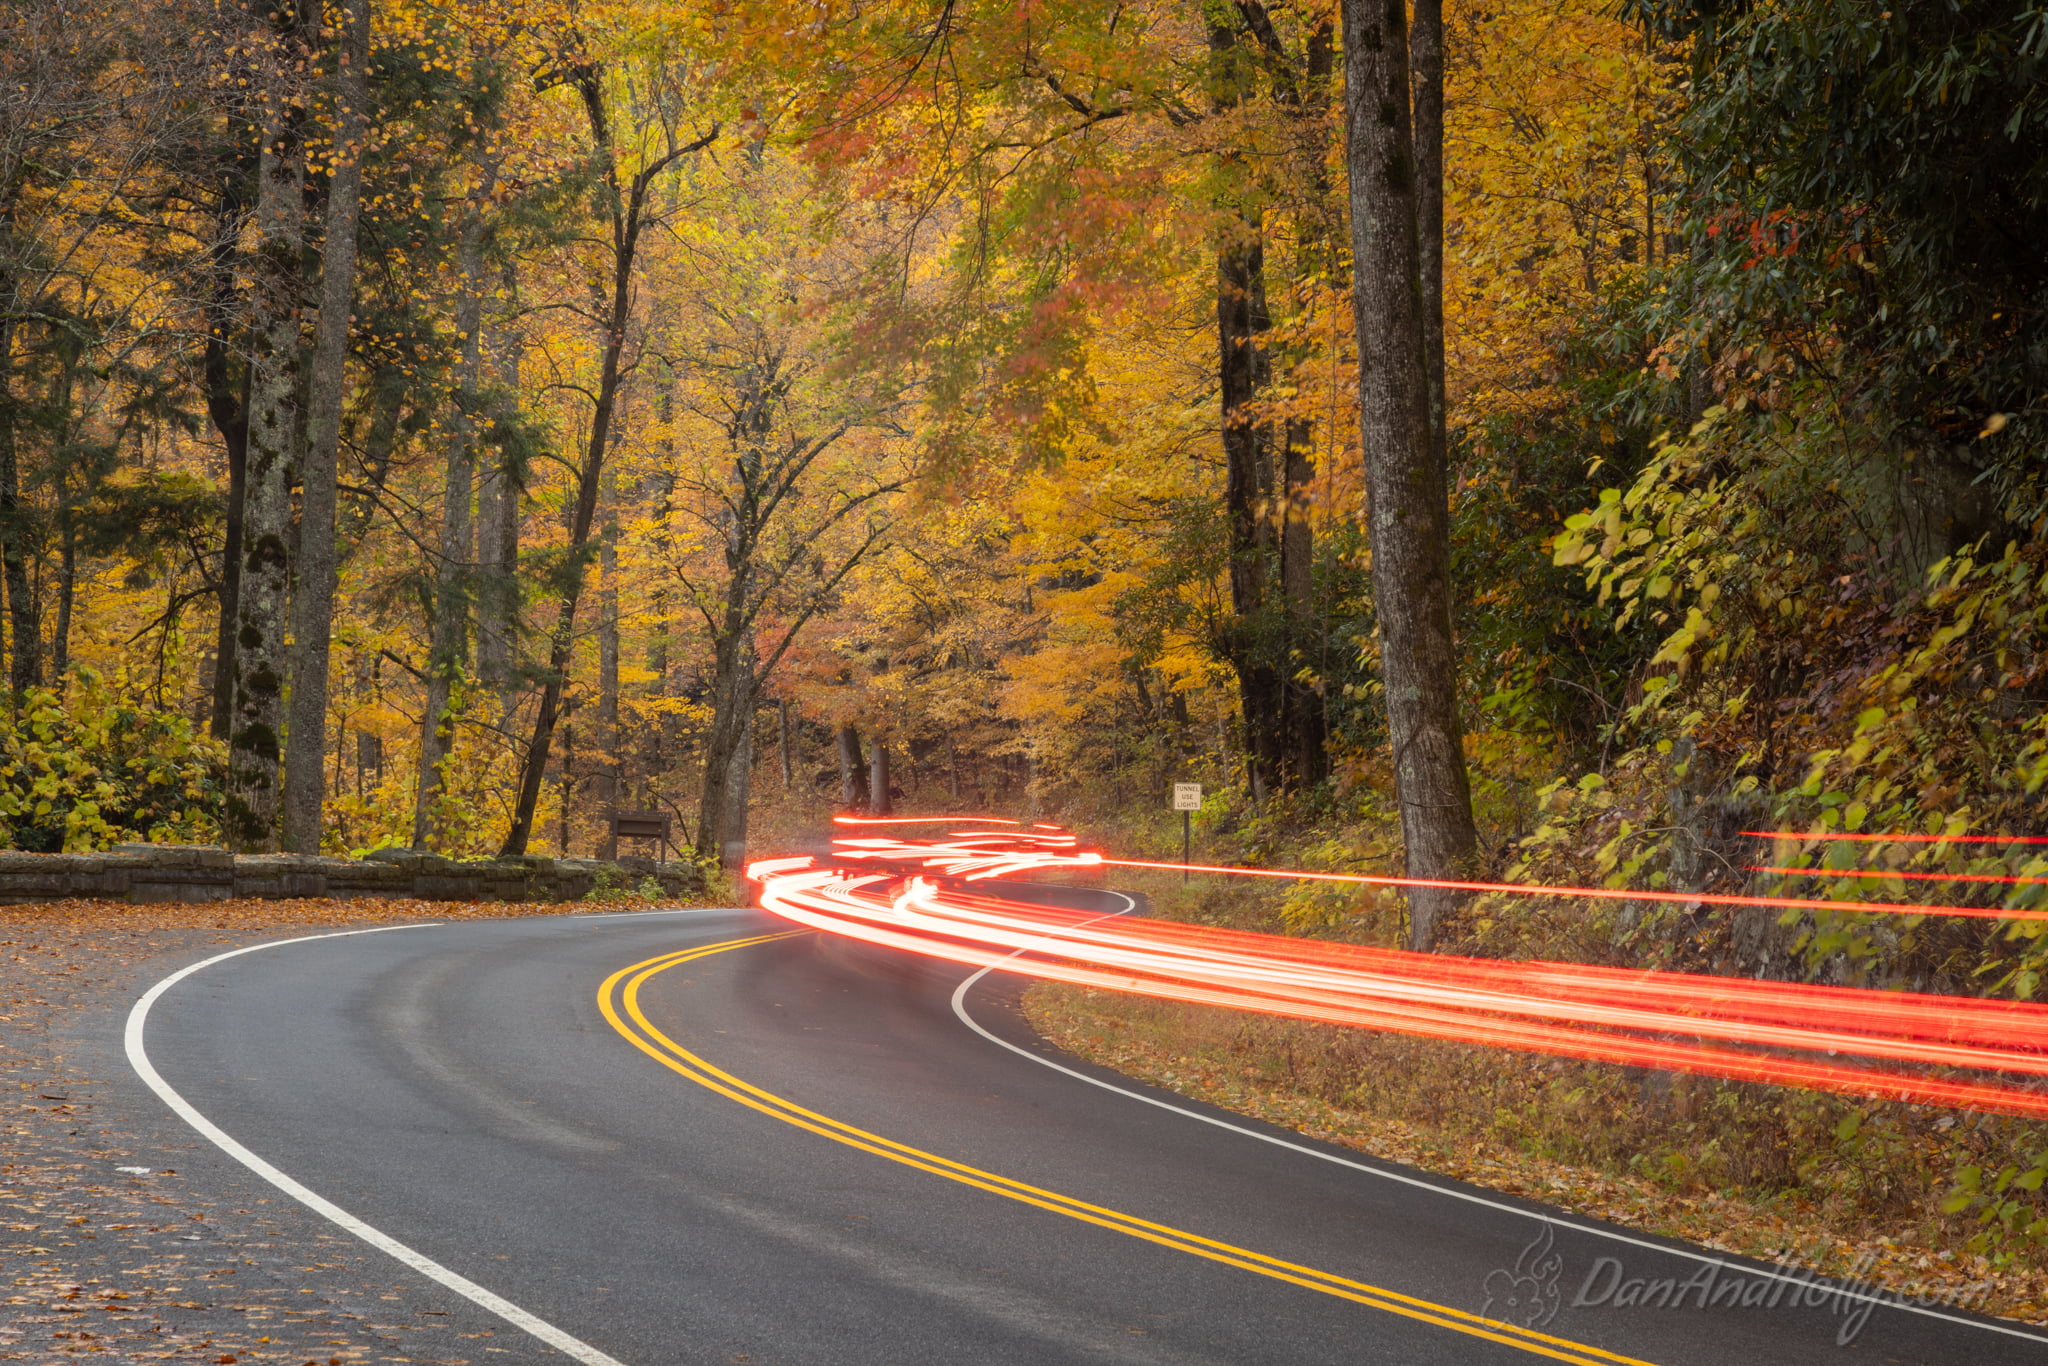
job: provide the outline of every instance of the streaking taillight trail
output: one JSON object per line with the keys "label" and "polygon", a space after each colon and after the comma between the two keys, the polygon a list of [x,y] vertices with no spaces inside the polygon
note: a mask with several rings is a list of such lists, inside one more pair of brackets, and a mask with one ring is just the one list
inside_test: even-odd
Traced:
{"label": "streaking taillight trail", "polygon": [[[1004,896],[1000,879],[1112,866],[1180,868],[1176,865],[1103,858],[1057,828],[954,820],[946,833],[920,838],[863,834],[834,840],[834,856],[761,860],[747,868],[764,910],[809,928],[943,960],[1185,1002],[1579,1058],[1970,1109],[2048,1118],[2048,1008],[2026,1003],[1552,963],[1485,960],[1354,946],[1051,908]],[[1631,892],[1626,897],[1780,908],[1861,909],[1861,903]],[[1398,878],[1214,868],[1217,873],[1315,878],[1373,885],[1446,885]],[[1513,884],[1455,883],[1459,888],[1527,894],[1612,895],[1612,889],[1531,888]],[[1966,908],[1882,904],[1872,909],[1921,914],[2037,915]]]}

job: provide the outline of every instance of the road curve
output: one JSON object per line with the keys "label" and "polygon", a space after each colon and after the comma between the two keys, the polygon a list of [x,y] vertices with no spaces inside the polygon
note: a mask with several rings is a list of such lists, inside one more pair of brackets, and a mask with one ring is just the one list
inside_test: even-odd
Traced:
{"label": "road curve", "polygon": [[[803,935],[750,911],[482,921],[300,940],[214,962],[157,993],[130,1044],[194,1116],[335,1212],[495,1302],[458,1309],[497,1328],[498,1359],[680,1362],[1583,1363],[1809,1363],[1843,1350],[1891,1363],[2048,1362],[2048,1335],[1948,1311],[1914,1312],[1842,1288],[1575,1220],[1248,1122],[1055,1054],[1023,1024],[1000,975],[958,990],[969,972]],[[1117,894],[1065,888],[1045,896],[1115,912]]]}

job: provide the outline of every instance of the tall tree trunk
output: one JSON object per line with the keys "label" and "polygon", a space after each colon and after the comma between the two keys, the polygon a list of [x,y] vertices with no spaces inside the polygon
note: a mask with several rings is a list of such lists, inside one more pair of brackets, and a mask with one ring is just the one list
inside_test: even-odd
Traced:
{"label": "tall tree trunk", "polygon": [[236,603],[236,646],[224,823],[233,845],[249,853],[276,849],[291,535],[291,483],[300,452],[299,389],[305,156],[302,107],[293,88],[296,69],[304,62],[308,15],[283,8],[275,15],[270,50],[264,55],[266,112],[259,163],[251,339],[247,471],[241,574]]}
{"label": "tall tree trunk", "polygon": [[[601,753],[597,779],[600,807],[610,811],[620,804],[622,771],[620,723],[620,649],[618,573],[619,568],[615,470],[608,467],[602,482],[608,520],[602,532],[599,558],[601,579],[598,598],[599,689],[597,723]],[[597,857],[608,859],[617,858],[617,842],[607,821]]]}
{"label": "tall tree trunk", "polygon": [[793,766],[793,747],[789,704],[786,699],[777,699],[778,723],[778,744],[783,793],[786,797],[792,790],[794,785]]}
{"label": "tall tree trunk", "polygon": [[730,870],[742,869],[746,860],[751,797],[751,781],[755,756],[756,718],[754,709],[749,705],[738,719],[739,733],[726,784],[722,836],[719,843],[720,866]]}
{"label": "tall tree trunk", "polygon": [[[1477,848],[1456,700],[1457,662],[1452,634],[1445,475],[1432,428],[1419,242],[1417,176],[1411,127],[1405,1],[1343,0],[1347,148],[1354,268],[1354,311],[1360,350],[1360,417],[1385,698],[1409,877],[1442,880],[1468,876]],[[1454,893],[1418,887],[1409,891],[1411,947],[1428,948],[1440,917],[1458,901]]]}
{"label": "tall tree trunk", "polygon": [[0,322],[0,580],[4,580],[11,637],[9,682],[16,692],[41,684],[42,671],[39,604],[35,600],[28,573],[29,544],[27,510],[22,499],[17,446],[18,421],[13,394],[13,326],[11,321]]}
{"label": "tall tree trunk", "polygon": [[[1325,624],[1314,603],[1312,498],[1314,422],[1306,417],[1289,418],[1282,429],[1280,571],[1287,624],[1286,632],[1284,749],[1288,784],[1297,787],[1315,786],[1329,776],[1327,704],[1322,688]],[[1302,165],[1311,203],[1296,218],[1299,263],[1295,287],[1305,301],[1323,284],[1341,291],[1332,248],[1327,118],[1335,70],[1333,23],[1325,17],[1306,36],[1303,78],[1294,104]],[[1308,360],[1309,348],[1297,344],[1287,351],[1288,372],[1299,386],[1299,368]],[[1306,672],[1318,681],[1303,681]]]}
{"label": "tall tree trunk", "polygon": [[[1241,154],[1221,157],[1223,235],[1217,249],[1218,378],[1226,469],[1225,504],[1233,617],[1223,646],[1239,681],[1240,703],[1247,743],[1247,783],[1253,802],[1262,802],[1281,780],[1281,728],[1284,697],[1267,610],[1273,523],[1269,512],[1273,481],[1271,424],[1249,411],[1271,382],[1271,361],[1264,341],[1271,324],[1266,292],[1261,194]],[[1255,95],[1261,63],[1244,30],[1246,9],[1212,8],[1208,22],[1210,103],[1214,113],[1227,114]]]}
{"label": "tall tree trunk", "polygon": [[569,857],[571,850],[571,813],[575,787],[574,773],[575,763],[574,725],[565,725],[562,759],[558,776],[558,825],[557,852],[560,857]]}
{"label": "tall tree trunk", "polygon": [[247,483],[247,434],[252,368],[245,366],[237,383],[230,364],[229,334],[244,305],[238,295],[233,265],[245,201],[236,192],[237,176],[227,175],[215,213],[209,265],[212,283],[204,314],[209,332],[202,352],[202,373],[209,416],[223,443],[228,484],[221,560],[210,734],[219,741],[228,739],[233,704],[237,615]]}
{"label": "tall tree trunk", "polygon": [[297,573],[293,606],[292,693],[285,759],[282,823],[283,847],[292,853],[319,853],[333,608],[338,568],[336,553],[337,472],[351,310],[353,303],[363,150],[367,131],[367,69],[370,45],[370,0],[344,0],[351,8],[343,14],[334,90],[336,154],[329,186],[321,256],[321,293],[308,394]]}
{"label": "tall tree trunk", "polygon": [[870,751],[869,810],[872,816],[885,817],[893,815],[891,763],[888,744],[882,736],[878,735],[873,739]]}
{"label": "tall tree trunk", "polygon": [[841,808],[847,814],[862,812],[868,804],[866,765],[857,728],[850,723],[840,726],[836,735],[836,746],[841,782]]}
{"label": "tall tree trunk", "polygon": [[376,507],[375,492],[384,488],[398,441],[407,393],[405,377],[396,365],[376,364],[363,386],[369,411],[361,446],[359,492],[337,507],[337,545],[347,547],[357,544],[370,526]]}
{"label": "tall tree trunk", "polygon": [[[59,560],[57,613],[52,635],[51,674],[53,681],[60,687],[64,686],[69,664],[69,642],[77,584],[76,533],[67,515],[61,534]],[[173,621],[166,617],[166,631],[170,629]]]}
{"label": "tall tree trunk", "polygon": [[727,608],[714,644],[714,671],[712,683],[713,721],[705,742],[696,850],[700,858],[718,858],[722,867],[733,867],[744,852],[745,805],[749,794],[754,710],[758,699],[757,664],[751,627],[743,619],[747,585],[742,577],[728,593]]}
{"label": "tall tree trunk", "polygon": [[1442,0],[1415,0],[1408,47],[1410,53],[1419,273],[1423,313],[1423,347],[1432,434],[1439,462],[1447,459],[1446,361],[1443,312],[1443,232],[1444,46]]}
{"label": "tall tree trunk", "polygon": [[1328,777],[1327,714],[1322,688],[1302,677],[1307,672],[1321,678],[1320,638],[1324,627],[1315,609],[1313,587],[1313,531],[1310,519],[1309,489],[1314,477],[1310,422],[1290,419],[1284,430],[1282,521],[1280,554],[1282,589],[1287,621],[1288,656],[1284,680],[1284,745],[1285,777],[1290,788],[1312,787]]}
{"label": "tall tree trunk", "polygon": [[[381,781],[381,737],[371,731],[359,729],[355,731],[354,781],[355,795],[359,801],[366,797],[366,787],[372,773]],[[377,682],[381,661],[378,655],[357,653],[353,662],[353,691],[358,698],[374,698],[378,693]]]}
{"label": "tall tree trunk", "polygon": [[438,810],[456,735],[457,699],[467,655],[473,563],[473,504],[482,401],[482,348],[483,252],[488,223],[487,206],[495,185],[496,165],[493,160],[479,169],[479,181],[471,193],[459,246],[462,281],[455,319],[462,346],[456,422],[446,461],[421,745],[411,846],[424,850],[438,831]]}
{"label": "tall tree trunk", "polygon": [[1226,648],[1238,678],[1247,745],[1247,779],[1253,801],[1263,801],[1280,780],[1278,728],[1283,701],[1282,679],[1272,660],[1272,642],[1266,629],[1268,578],[1272,521],[1266,510],[1271,482],[1271,424],[1251,418],[1246,408],[1260,396],[1271,378],[1263,337],[1270,325],[1265,294],[1263,251],[1257,220],[1240,220],[1240,237],[1222,244],[1218,254],[1217,306],[1221,405],[1226,467],[1225,502],[1230,554],[1229,571],[1233,619]]}
{"label": "tall tree trunk", "polygon": [[[245,370],[238,396],[232,397],[232,407],[216,402],[217,393],[226,397],[225,341],[211,336],[207,344],[208,405],[223,441],[228,482],[222,545],[210,734],[219,741],[228,739],[233,702],[236,648],[236,629],[245,517],[247,478],[246,438],[249,370]],[[217,390],[212,379],[214,353],[220,352],[221,386]]]}
{"label": "tall tree trunk", "polygon": [[[502,443],[483,471],[478,493],[479,591],[477,632],[479,676],[499,696],[499,725],[508,727],[515,704],[516,647],[519,598],[517,578],[519,503],[522,479],[515,453]],[[493,335],[498,381],[507,392],[518,393],[522,345],[515,329],[502,326]],[[508,272],[507,289],[515,283]]]}

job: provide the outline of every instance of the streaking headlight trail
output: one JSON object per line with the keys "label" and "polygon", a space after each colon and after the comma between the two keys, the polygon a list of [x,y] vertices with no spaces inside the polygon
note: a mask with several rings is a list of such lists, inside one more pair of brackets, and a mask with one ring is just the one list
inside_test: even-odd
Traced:
{"label": "streaking headlight trail", "polygon": [[[829,860],[803,856],[758,861],[746,869],[763,910],[812,929],[943,960],[1166,999],[1578,1058],[1982,1111],[2048,1118],[2048,1007],[2026,1003],[1542,962],[1486,960],[1362,947],[1126,917],[1111,919],[1005,898],[1000,879],[1113,866],[1178,868],[1182,865],[1105,858],[1056,827],[946,818],[922,823],[949,827],[925,836],[865,831],[835,839]],[[1803,899],[1412,881],[1400,878],[1215,867],[1206,871],[1395,886],[1421,885],[1538,895],[1605,896],[1791,909],[1856,910],[1863,904]],[[1881,903],[1868,907],[1895,913],[2048,918],[2048,914]],[[883,824],[841,817],[852,828]]]}

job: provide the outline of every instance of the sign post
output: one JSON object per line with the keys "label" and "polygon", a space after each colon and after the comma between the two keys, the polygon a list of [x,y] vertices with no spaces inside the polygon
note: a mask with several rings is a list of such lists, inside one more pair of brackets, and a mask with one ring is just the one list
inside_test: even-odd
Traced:
{"label": "sign post", "polygon": [[1184,886],[1188,880],[1191,861],[1191,813],[1200,808],[1202,800],[1202,786],[1198,783],[1176,782],[1172,789],[1172,808],[1183,813],[1183,844]]}

